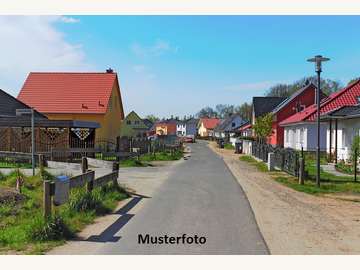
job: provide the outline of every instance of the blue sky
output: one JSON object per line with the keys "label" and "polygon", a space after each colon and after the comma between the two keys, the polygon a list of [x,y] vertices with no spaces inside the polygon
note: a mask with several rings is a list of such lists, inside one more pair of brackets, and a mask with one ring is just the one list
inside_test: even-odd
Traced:
{"label": "blue sky", "polygon": [[[263,95],[270,86],[282,82],[291,82],[314,73],[314,67],[305,60],[316,54],[322,54],[332,59],[325,64],[323,76],[346,83],[352,78],[360,76],[359,64],[360,54],[359,16],[187,16],[58,16],[53,18],[43,17],[25,18],[21,17],[5,18],[5,24],[11,28],[22,29],[24,35],[30,35],[21,45],[20,50],[26,50],[26,54],[20,59],[18,48],[9,47],[6,51],[2,50],[0,54],[9,55],[9,50],[14,50],[14,56],[6,66],[0,67],[0,84],[0,88],[8,87],[12,94],[16,96],[28,72],[45,70],[54,71],[102,71],[111,66],[119,75],[123,101],[126,112],[134,110],[143,115],[152,113],[161,116],[193,114],[206,105],[214,106],[219,103],[239,105],[245,101],[249,102],[253,96]],[[9,34],[8,39],[15,38],[14,44],[21,43],[20,35]],[[0,26],[0,34],[9,30]],[[17,76],[3,75],[17,73]],[[27,43],[30,48],[25,49]]]}

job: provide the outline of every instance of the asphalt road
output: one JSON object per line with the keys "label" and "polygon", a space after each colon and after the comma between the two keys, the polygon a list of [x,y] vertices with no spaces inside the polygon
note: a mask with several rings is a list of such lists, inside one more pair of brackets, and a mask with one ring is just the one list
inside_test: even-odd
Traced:
{"label": "asphalt road", "polygon": [[[248,201],[242,189],[226,166],[222,159],[209,149],[204,142],[199,142],[190,146],[192,150],[191,157],[174,168],[168,179],[156,191],[151,198],[135,197],[117,213],[122,216],[105,230],[101,235],[90,237],[87,241],[101,242],[102,246],[93,253],[98,254],[268,254],[268,250],[256,223],[254,216]],[[181,239],[178,244],[138,244],[139,233],[145,237],[147,233],[152,237],[170,236],[179,237],[185,234],[192,237],[197,236],[206,238],[205,244],[183,244]],[[133,214],[132,210],[141,200],[146,200],[141,208]]]}

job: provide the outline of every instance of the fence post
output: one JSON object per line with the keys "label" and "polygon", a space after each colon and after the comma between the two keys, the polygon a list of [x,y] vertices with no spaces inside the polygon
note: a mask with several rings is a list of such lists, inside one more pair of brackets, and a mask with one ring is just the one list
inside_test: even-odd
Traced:
{"label": "fence post", "polygon": [[43,183],[44,194],[43,195],[44,214],[44,217],[47,218],[51,217],[51,183],[49,180],[45,180]]}
{"label": "fence post", "polygon": [[268,169],[269,171],[273,171],[275,166],[275,154],[273,152],[269,152],[268,155],[268,163],[267,161]]}
{"label": "fence post", "polygon": [[304,158],[300,157],[302,158],[299,158],[299,183],[300,185],[304,185],[305,172],[304,167]]}
{"label": "fence post", "polygon": [[40,173],[42,173],[44,169],[45,161],[44,156],[43,154],[39,154],[39,165]]}
{"label": "fence post", "polygon": [[357,161],[358,149],[355,149],[354,158],[354,180],[356,183],[357,179]]}
{"label": "fence post", "polygon": [[112,171],[115,172],[117,172],[117,176],[116,179],[113,179],[113,185],[116,187],[118,187],[118,181],[119,167],[119,163],[117,162],[113,162],[113,167]]}
{"label": "fence post", "polygon": [[[86,157],[82,157],[81,163],[82,173],[83,174],[87,172],[88,170],[88,161]],[[86,187],[88,192],[91,192],[93,189],[93,181],[89,181],[88,183],[87,181]]]}

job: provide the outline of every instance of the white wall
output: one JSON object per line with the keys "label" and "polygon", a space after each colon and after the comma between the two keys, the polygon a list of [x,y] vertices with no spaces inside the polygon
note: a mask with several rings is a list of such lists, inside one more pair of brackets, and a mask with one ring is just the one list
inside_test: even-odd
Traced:
{"label": "white wall", "polygon": [[[353,141],[353,137],[360,134],[360,118],[356,119],[338,120],[337,141],[337,146],[338,160],[348,160],[351,156],[351,146]],[[332,127],[332,153],[335,153],[335,124],[333,120]],[[328,124],[327,133],[327,145],[326,145],[328,154],[330,151],[330,130]]]}
{"label": "white wall", "polygon": [[177,135],[182,136],[186,136],[186,125],[184,124],[177,124]]}
{"label": "white wall", "polygon": [[[289,147],[297,150],[301,150],[302,146],[305,151],[312,151],[316,150],[317,142],[316,123],[303,123],[305,124],[300,124],[292,126],[285,127],[284,132],[284,146],[285,148]],[[327,123],[321,123],[320,132],[320,149],[325,151],[326,147],[326,133]]]}

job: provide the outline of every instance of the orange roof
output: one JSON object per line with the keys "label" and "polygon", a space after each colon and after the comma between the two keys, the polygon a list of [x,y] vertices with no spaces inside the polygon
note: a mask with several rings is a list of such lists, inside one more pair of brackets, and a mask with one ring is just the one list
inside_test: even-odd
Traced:
{"label": "orange roof", "polygon": [[201,118],[200,121],[203,122],[205,128],[208,129],[213,129],[220,123],[220,119],[214,118]]}
{"label": "orange roof", "polygon": [[18,96],[19,100],[28,105],[43,113],[97,113],[102,114],[106,113],[109,99],[111,95],[114,84],[117,83],[117,73],[83,73],[31,72],[28,76]]}

